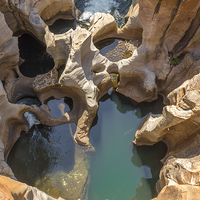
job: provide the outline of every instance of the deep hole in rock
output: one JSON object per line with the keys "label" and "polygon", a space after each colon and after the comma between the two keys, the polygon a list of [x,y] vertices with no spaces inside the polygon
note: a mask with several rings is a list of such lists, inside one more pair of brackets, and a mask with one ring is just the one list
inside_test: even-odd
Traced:
{"label": "deep hole in rock", "polygon": [[76,20],[71,20],[60,19],[56,20],[50,27],[49,25],[49,30],[55,34],[61,34],[66,32],[71,29],[74,29],[75,31],[76,27],[76,22],[77,24]]}
{"label": "deep hole in rock", "polygon": [[[27,132],[22,131],[20,137],[12,148],[8,157],[8,163],[15,175],[18,180],[32,186],[36,187],[52,196],[56,198],[63,195],[58,188],[62,185],[68,174],[74,169],[75,161],[75,143],[73,139],[73,135],[76,129],[76,124],[65,124],[58,126],[53,127],[40,124],[38,125],[33,125],[29,131]],[[34,104],[38,106],[42,103],[36,98],[29,97],[19,100],[17,103],[29,105],[33,105]],[[72,99],[66,97],[61,99],[65,103],[69,104],[68,109],[73,108],[73,103]],[[57,109],[57,101],[60,101],[56,99],[51,106]],[[51,182],[57,178],[59,179],[59,181]]]}
{"label": "deep hole in rock", "polygon": [[54,67],[54,63],[53,59],[50,54],[47,53],[46,50],[45,46],[44,46],[37,40],[32,36],[28,34],[23,34],[22,36],[18,38],[20,54],[20,57],[25,60],[20,66],[19,68],[21,73],[25,76],[30,77],[34,77],[40,74],[43,74],[49,72]]}
{"label": "deep hole in rock", "polygon": [[[162,142],[158,142],[152,146],[134,146],[132,152],[133,150],[133,155],[131,160],[134,165],[140,167],[143,165],[149,167],[151,172],[152,176],[151,178],[146,179],[149,184],[149,185],[151,188],[152,197],[156,197],[157,195],[156,189],[155,185],[159,178],[159,173],[163,165],[160,160],[164,157],[167,152],[167,148],[166,144]],[[136,188],[137,193],[136,196],[137,198],[135,199],[147,199],[147,194],[146,194],[142,191],[145,191],[145,184],[143,178],[142,178],[140,183]],[[137,159],[134,158],[137,156],[138,156],[138,154],[141,160],[140,162],[137,162]]]}

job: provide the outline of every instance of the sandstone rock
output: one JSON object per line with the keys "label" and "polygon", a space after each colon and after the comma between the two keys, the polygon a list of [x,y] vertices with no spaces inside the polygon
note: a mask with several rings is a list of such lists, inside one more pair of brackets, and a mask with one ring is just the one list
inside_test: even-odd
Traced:
{"label": "sandstone rock", "polygon": [[[4,176],[0,176],[0,199],[9,199],[14,200],[12,199],[21,200],[28,200],[32,199],[34,200],[38,199],[45,200],[55,200],[55,199],[47,195],[43,192],[39,190],[36,188],[32,187],[20,182],[16,181]],[[62,200],[62,198],[59,198],[59,200]]]}
{"label": "sandstone rock", "polygon": [[166,162],[160,173],[160,178],[158,182],[157,183],[157,189],[159,192],[167,185],[177,185],[175,184],[183,185],[198,186],[200,185],[199,180],[199,175],[200,171],[199,162],[200,164],[199,155],[191,155],[191,157],[187,157],[187,156],[183,158],[176,158],[172,156],[169,157]]}
{"label": "sandstone rock", "polygon": [[76,8],[73,0],[42,0],[44,1],[36,0],[37,1],[31,0],[24,0],[26,1],[19,0],[15,1],[13,0],[9,2],[9,4],[7,0],[2,0],[0,3],[0,11],[4,13],[6,21],[9,27],[16,35],[20,34],[24,32],[28,32],[32,34],[36,37],[42,42],[45,34],[45,27],[54,23],[58,19],[62,18],[63,19],[75,19],[78,12]]}
{"label": "sandstone rock", "polygon": [[[134,141],[137,145],[149,144],[151,145],[161,140],[165,142],[168,146],[168,152],[172,151],[180,141],[183,141],[192,136],[198,129],[199,119],[198,115],[199,109],[199,105],[198,101],[199,97],[198,95],[199,81],[199,74],[190,79],[183,83],[180,87],[176,89],[168,95],[168,100],[169,98],[170,105],[163,108],[163,115],[148,115],[144,120],[136,133],[136,137]],[[187,129],[184,128],[187,127]]]}
{"label": "sandstone rock", "polygon": [[128,16],[129,16],[127,22],[124,27],[119,30],[119,35],[123,35],[121,36],[126,39],[131,39],[142,40],[142,36],[143,28],[140,22],[139,13],[139,4],[137,4],[134,0],[129,11]]}
{"label": "sandstone rock", "polygon": [[[114,18],[105,14],[96,14],[91,24],[90,30],[92,33],[93,39],[95,43],[98,41],[108,38],[118,38],[142,40],[142,45],[133,53],[132,57],[127,60],[123,60],[116,64],[114,71],[119,74],[120,79],[117,91],[129,97],[138,102],[145,101],[151,101],[156,99],[158,94],[163,95],[166,104],[167,103],[166,96],[174,89],[178,87],[186,80],[191,78],[198,73],[197,59],[199,59],[197,50],[199,45],[198,40],[198,13],[199,3],[195,0],[184,2],[186,1],[144,1],[140,0],[137,4],[133,1],[128,20],[125,26],[121,29],[117,28]],[[187,54],[177,67],[170,66],[170,59],[175,58],[181,54]],[[177,26],[181,21],[187,18],[184,22],[183,26]],[[172,35],[173,32],[177,32],[176,36]],[[109,74],[113,72],[108,69]],[[179,73],[178,77],[174,74]],[[190,30],[191,34],[187,35]],[[175,77],[176,81],[172,81]],[[182,43],[181,41],[186,41]]]}
{"label": "sandstone rock", "polygon": [[[77,123],[77,129],[73,139],[80,145],[91,146],[88,135],[94,118],[98,109],[98,101],[108,90],[113,85],[109,73],[117,73],[119,77],[117,91],[126,96],[138,102],[156,100],[158,93],[164,96],[165,102],[171,104],[163,108],[163,115],[148,115],[137,131],[135,141],[136,145],[152,145],[160,140],[168,145],[168,152],[163,161],[171,155],[175,158],[168,159],[162,170],[157,187],[161,192],[157,199],[183,199],[187,197],[193,199],[194,193],[199,191],[199,184],[198,180],[199,172],[198,164],[199,160],[199,111],[199,38],[200,30],[199,26],[200,2],[196,0],[156,0],[143,0],[133,1],[128,20],[126,24],[122,29],[118,28],[114,19],[111,15],[97,13],[92,22],[89,31],[80,28],[56,35],[50,32],[47,25],[51,24],[59,18],[76,19],[76,9],[72,0],[31,1],[25,0],[10,1],[2,0],[0,4],[0,19],[2,27],[0,31],[0,65],[1,71],[0,80],[0,136],[3,143],[0,143],[0,174],[5,175],[1,177],[0,195],[7,195],[12,199],[11,194],[14,199],[28,198],[51,199],[33,188],[10,179],[5,176],[15,179],[14,175],[5,161],[11,148],[19,137],[21,130],[27,130],[28,126],[23,114],[28,111],[34,112],[43,124],[54,126],[66,123]],[[53,57],[55,64],[54,69],[47,73],[33,78],[23,77],[18,68],[19,56],[16,37],[12,37],[12,30],[17,36],[24,32],[29,32],[34,35],[47,46],[47,50]],[[107,38],[117,38],[142,40],[141,46],[134,50],[133,54],[130,58],[121,60],[117,62],[111,62],[99,53],[93,44]],[[52,116],[45,102],[51,97],[58,99],[69,96],[73,101],[73,109],[58,119]],[[27,96],[37,97],[42,102],[40,107],[15,104],[20,98]],[[77,194],[88,192],[83,185],[90,179],[86,165],[83,167],[84,175],[78,188]],[[184,56],[177,66],[171,66],[169,61],[179,56]],[[76,200],[80,195],[75,196],[75,189],[71,194]],[[75,167],[72,176],[76,174],[79,168]],[[168,196],[173,193],[173,197]]]}
{"label": "sandstone rock", "polygon": [[116,38],[129,39],[141,40],[142,38],[142,27],[139,20],[139,8],[138,3],[134,8],[125,26],[121,29],[117,27],[117,24],[113,16],[109,14],[101,13],[95,13],[93,20],[91,21],[89,30],[92,34],[93,40],[95,44],[99,41],[109,38]]}
{"label": "sandstone rock", "polygon": [[[75,117],[74,121],[77,123],[77,130],[74,136],[75,140],[80,144],[89,145],[88,136],[90,127],[95,116],[98,108],[98,101],[108,90],[112,86],[112,82],[110,77],[105,68],[111,64],[105,57],[101,56],[99,52],[95,47],[92,42],[91,34],[84,29],[78,28],[74,31],[68,32],[65,34],[59,35],[55,35],[47,31],[47,33],[45,37],[47,45],[47,51],[51,54],[54,59],[57,70],[61,70],[58,79],[58,86],[55,85],[57,89],[62,91],[62,96],[65,95],[73,99],[73,104],[74,106],[71,112],[73,117]],[[62,64],[64,66],[62,70],[61,68]],[[59,98],[56,97],[56,93],[54,93],[54,97]],[[44,89],[43,91],[43,95],[45,95]],[[67,36],[69,38],[66,41]],[[73,88],[72,90],[69,88]]]}
{"label": "sandstone rock", "polygon": [[3,185],[1,182],[0,185],[0,197],[1,199],[10,200],[14,200],[13,195],[12,197],[11,193],[6,185]]}
{"label": "sandstone rock", "polygon": [[[164,164],[164,166],[160,173],[160,178],[157,184],[157,189],[160,193],[157,199],[168,198],[168,193],[170,190],[174,191],[173,198],[176,198],[176,195],[184,195],[181,193],[185,191],[188,196],[192,195],[192,191],[192,186],[199,186],[199,157],[200,153],[198,148],[200,143],[199,130],[199,85],[199,81],[200,73],[191,79],[184,82],[181,86],[170,93],[168,97],[170,103],[171,104],[163,108],[163,115],[148,115],[141,124],[136,134],[134,142],[138,145],[152,145],[160,140],[166,143],[168,148],[167,155],[163,159],[163,161],[167,160]],[[180,196],[180,200],[186,198],[185,196]],[[170,185],[176,185],[175,189]],[[194,198],[193,195],[190,199]]]}
{"label": "sandstone rock", "polygon": [[200,190],[199,186],[195,186],[181,185],[169,185],[171,186],[166,186],[161,192],[155,200],[165,200],[163,199],[172,200],[176,199],[179,200],[188,200],[186,199],[194,200],[198,199],[199,191],[200,193],[199,188]]}
{"label": "sandstone rock", "polygon": [[104,39],[113,37],[114,38],[117,33],[118,27],[117,29],[117,24],[113,16],[109,14],[103,13],[95,13],[93,20],[91,21],[89,30],[92,34],[93,40],[95,44],[97,42]]}

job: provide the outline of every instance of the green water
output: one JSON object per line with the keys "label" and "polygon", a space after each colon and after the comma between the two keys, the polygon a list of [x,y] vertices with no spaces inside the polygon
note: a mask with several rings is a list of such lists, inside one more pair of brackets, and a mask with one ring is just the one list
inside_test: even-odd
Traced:
{"label": "green water", "polygon": [[[158,179],[159,171],[162,165],[159,160],[163,157],[166,151],[166,146],[160,143],[151,147],[139,147],[133,146],[132,142],[135,133],[144,116],[151,111],[155,113],[160,113],[162,108],[162,100],[161,98],[154,102],[150,103],[143,103],[135,106],[125,97],[115,92],[104,96],[99,103],[99,109],[98,114],[94,121],[90,134],[90,140],[96,151],[90,158],[90,169],[89,171],[91,180],[89,192],[89,200],[103,200],[107,199],[112,200],[146,200],[156,196],[155,188],[155,184]],[[75,145],[71,136],[75,131],[75,125],[63,125],[55,127],[50,127],[42,125],[38,125],[30,129],[28,133],[22,135],[13,148],[9,156],[8,162],[19,180],[33,186],[36,186],[55,197],[61,196],[65,198],[65,194],[62,190],[62,180],[57,180],[54,174],[60,172],[69,173],[75,165]],[[53,112],[55,117],[59,117],[60,113],[57,105],[64,100],[53,100],[48,103]]]}
{"label": "green water", "polygon": [[112,200],[127,200],[132,198],[135,200],[145,200],[150,199],[157,194],[155,194],[155,183],[158,179],[158,174],[161,166],[162,166],[159,160],[163,157],[166,151],[165,145],[161,143],[151,147],[134,147],[131,141],[134,139],[134,135],[144,115],[151,110],[155,113],[160,113],[162,105],[160,98],[157,102],[155,102],[148,104],[144,103],[134,107],[131,102],[123,96],[115,92],[110,95],[107,95],[107,101],[100,101],[100,105],[98,115],[98,123],[91,129],[90,138],[92,144],[96,150],[94,157],[92,158],[90,170],[91,180],[89,195],[89,200],[103,200],[107,199]]}

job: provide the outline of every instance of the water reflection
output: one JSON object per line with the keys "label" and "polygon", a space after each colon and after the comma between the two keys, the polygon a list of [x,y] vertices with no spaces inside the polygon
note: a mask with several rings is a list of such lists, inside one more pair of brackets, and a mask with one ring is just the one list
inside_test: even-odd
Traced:
{"label": "water reflection", "polygon": [[[53,174],[59,171],[63,173],[70,173],[74,169],[75,163],[75,144],[71,134],[75,132],[75,125],[71,125],[65,124],[67,125],[56,126],[58,127],[52,127],[41,125],[34,126],[30,129],[28,133],[24,133],[18,140],[12,149],[9,155],[8,159],[8,163],[19,181],[24,182],[32,186],[38,186],[39,189],[45,189],[46,187],[45,193],[51,187],[50,195],[56,196],[58,194],[54,191],[59,188],[59,181],[52,181]],[[50,187],[49,183],[53,184]]]}
{"label": "water reflection", "polygon": [[73,100],[71,98],[65,97],[66,98],[62,98],[58,100],[53,98],[48,99],[46,102],[50,110],[52,115],[56,118],[59,118],[63,116],[67,111],[71,111],[73,107]]}
{"label": "water reflection", "polygon": [[[154,156],[158,161],[161,156],[156,157],[157,151],[153,149],[159,149],[159,152],[165,153],[166,148],[162,146],[157,146],[146,150],[142,148],[134,147],[131,141],[134,139],[134,135],[142,119],[146,109],[155,113],[156,114],[162,110],[162,103],[160,108],[156,102],[149,103],[149,107],[145,109],[145,104],[139,104],[136,106],[127,98],[120,94],[114,91],[109,94],[107,94],[99,101],[100,107],[98,113],[98,123],[92,127],[90,134],[90,139],[92,144],[96,150],[95,154],[91,161],[90,176],[91,174],[91,183],[89,193],[89,200],[107,199],[111,200],[132,199],[144,200],[152,198],[155,194],[155,183],[158,178],[158,174],[160,167],[157,162],[151,163],[148,160],[154,161]],[[147,155],[148,161],[142,161],[146,159],[142,154],[147,151],[149,151]],[[143,195],[145,190],[145,196]],[[158,102],[162,100],[159,99]]]}
{"label": "water reflection", "polygon": [[[159,173],[162,166],[162,164],[160,161],[165,155],[167,151],[167,147],[164,143],[160,142],[152,146],[140,146],[138,147],[134,145],[133,148],[133,154],[132,159],[131,159],[133,164],[138,167],[143,168],[145,176],[146,177],[142,177],[140,183],[136,188],[137,193],[136,194],[131,200],[144,200],[149,198],[149,196],[156,197],[157,194],[156,191],[155,185],[159,177]],[[146,184],[150,185],[149,190],[146,191]]]}

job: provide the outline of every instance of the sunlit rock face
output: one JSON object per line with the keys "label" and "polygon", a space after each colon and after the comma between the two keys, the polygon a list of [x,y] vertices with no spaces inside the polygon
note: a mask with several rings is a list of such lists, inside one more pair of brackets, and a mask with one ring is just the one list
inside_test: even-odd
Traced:
{"label": "sunlit rock face", "polygon": [[[194,198],[191,186],[199,186],[199,147],[199,107],[199,74],[186,81],[178,88],[173,91],[168,95],[169,105],[163,108],[163,115],[149,115],[146,117],[136,133],[136,136],[134,142],[138,145],[151,145],[159,141],[162,141],[166,143],[168,147],[168,151],[163,161],[167,159],[160,173],[160,179],[157,184],[157,188],[158,192],[161,192],[157,199],[164,199],[168,197],[170,191],[174,191],[176,195],[184,193],[191,197],[191,199],[196,199]],[[198,187],[194,187],[197,193],[199,191]],[[181,196],[180,199],[185,199],[187,196]]]}
{"label": "sunlit rock face", "polygon": [[168,96],[168,100],[170,101],[170,105],[163,107],[163,115],[148,115],[144,120],[137,132],[134,142],[138,145],[150,144],[151,145],[161,140],[165,142],[168,146],[168,155],[176,153],[181,149],[180,140],[182,145],[187,141],[187,147],[190,143],[190,141],[194,139],[198,133],[199,127],[199,114],[198,116],[199,108],[199,74],[190,79],[185,82],[178,88],[171,92]]}
{"label": "sunlit rock face", "polygon": [[11,30],[17,35],[23,32],[29,32],[42,41],[45,33],[45,27],[54,23],[57,19],[61,18],[66,19],[75,19],[79,16],[79,12],[76,8],[73,0],[46,0],[42,1],[38,0],[34,1],[30,0],[21,1],[23,0],[12,1],[2,0],[0,3],[0,10],[5,16],[6,22]]}
{"label": "sunlit rock face", "polygon": [[[5,176],[1,176],[0,174],[0,182],[1,180],[0,187],[0,197],[3,199],[10,199],[12,200],[17,199],[22,200],[22,199],[26,200],[33,199],[39,199],[52,200],[56,200],[43,192],[38,190],[38,189],[19,182],[9,178]],[[59,200],[64,200],[61,198],[59,198]]]}
{"label": "sunlit rock face", "polygon": [[[117,64],[118,68],[108,69],[109,74],[111,72],[119,73],[120,77],[120,81],[118,85],[117,91],[138,102],[155,100],[158,94],[163,95],[165,102],[168,103],[166,97],[170,92],[182,84],[186,80],[191,78],[198,73],[198,65],[197,61],[199,58],[197,48],[199,44],[198,39],[198,34],[199,28],[197,24],[199,12],[199,2],[194,0],[185,2],[186,1],[145,1],[139,0],[138,4],[134,1],[128,14],[129,18],[125,26],[122,29],[118,29],[113,17],[106,14],[97,13],[91,23],[90,31],[92,32],[94,42],[108,38],[122,38],[142,41],[142,45],[135,50],[131,58],[126,60],[122,60]],[[172,65],[173,61],[178,56],[178,61],[175,66]],[[184,18],[189,18],[183,22],[185,23],[178,26],[178,25]],[[179,76],[175,76],[178,72]],[[175,37],[173,32],[176,32]]]}
{"label": "sunlit rock face", "polygon": [[[1,24],[0,35],[0,66],[1,70],[0,79],[0,155],[0,174],[3,175],[0,187],[0,196],[4,190],[8,196],[12,195],[14,199],[27,198],[31,195],[40,199],[52,199],[44,194],[22,183],[22,190],[15,194],[11,193],[13,189],[10,185],[15,184],[21,187],[19,182],[14,181],[14,174],[5,161],[12,147],[20,136],[20,131],[28,131],[28,125],[23,113],[30,111],[35,113],[41,123],[45,125],[54,126],[69,123],[74,123],[78,126],[73,137],[75,142],[88,147],[88,151],[94,150],[89,141],[89,131],[98,109],[98,101],[112,86],[112,81],[109,74],[114,73],[118,74],[119,80],[116,86],[117,91],[137,102],[145,101],[149,102],[157,99],[158,94],[162,95],[167,106],[163,110],[163,115],[148,115],[140,126],[138,130],[134,141],[136,145],[152,145],[160,141],[166,142],[169,151],[163,160],[167,160],[161,172],[157,188],[160,193],[157,199],[170,199],[169,194],[173,191],[177,198],[173,195],[173,199],[184,199],[186,194],[194,200],[193,191],[199,192],[198,178],[199,174],[199,153],[198,149],[199,141],[199,69],[200,63],[199,38],[200,30],[199,26],[200,4],[199,0],[156,0],[138,0],[133,2],[128,14],[128,21],[123,28],[119,29],[113,17],[108,14],[96,13],[88,30],[77,28],[62,34],[53,34],[47,27],[60,18],[65,19],[76,19],[78,14],[74,2],[69,0],[33,1],[10,1],[2,0],[0,4],[0,20]],[[23,62],[19,56],[17,38],[13,37],[13,33],[17,36],[28,31],[44,44],[48,53],[53,57],[55,65],[49,72],[30,78],[23,76],[19,70],[19,65]],[[141,45],[135,48],[131,57],[114,62],[101,55],[99,51],[93,44],[107,38],[120,38],[140,41]],[[46,101],[50,98],[60,99],[69,97],[73,102],[73,107],[70,111],[64,112],[64,108],[60,118],[56,118],[52,115]],[[72,199],[88,199],[79,195],[86,188],[85,184],[89,183],[88,165],[87,161],[82,168],[84,174],[77,195],[73,196],[75,192],[69,193]],[[34,105],[30,106],[15,104],[19,100],[27,96],[39,98],[40,106]],[[80,159],[72,172],[77,173]],[[87,189],[83,192],[87,194]]]}
{"label": "sunlit rock face", "polygon": [[[68,123],[77,123],[77,130],[74,136],[75,142],[82,145],[91,146],[89,141],[89,130],[98,109],[98,101],[108,90],[112,85],[112,81],[105,69],[112,63],[100,54],[98,49],[93,45],[92,40],[91,33],[83,29],[78,29],[74,31],[70,31],[65,34],[59,35],[53,35],[46,27],[46,33],[44,42],[47,46],[47,50],[52,56],[56,65],[49,73],[38,75],[33,78],[26,77],[21,74],[18,67],[19,55],[17,44],[17,38],[12,38],[12,32],[5,22],[3,13],[1,19],[4,26],[2,30],[2,47],[4,50],[2,60],[1,94],[2,99],[1,104],[1,119],[2,119],[0,136],[3,142],[1,165],[3,166],[1,174],[8,176],[15,179],[14,175],[9,167],[5,162],[12,147],[19,137],[22,130],[27,131],[28,125],[24,117],[25,112],[30,111],[36,114],[41,123],[52,126]],[[57,173],[55,176],[62,178],[70,182],[63,184],[67,193],[67,199],[87,199],[88,187],[90,180],[88,172],[89,165],[88,158],[85,158],[86,153],[77,149],[76,152],[74,169],[69,174],[63,173],[64,174]],[[53,117],[48,107],[45,102],[50,98],[60,99],[65,97],[71,98],[73,102],[73,106],[71,110],[65,113],[63,108],[62,117],[57,119]],[[24,184],[22,188],[23,194],[21,198],[32,195],[33,198],[47,199],[52,197],[47,197],[42,193]],[[27,96],[37,97],[41,103],[40,107],[35,105],[31,106],[15,104],[19,99]],[[13,184],[12,180],[6,181],[2,187]],[[43,36],[36,33],[37,38],[41,40]],[[89,152],[94,149],[90,146]],[[14,198],[19,198],[17,193]],[[14,184],[20,186],[17,181]],[[42,184],[45,185],[45,179]],[[72,191],[71,187],[75,188]]]}

